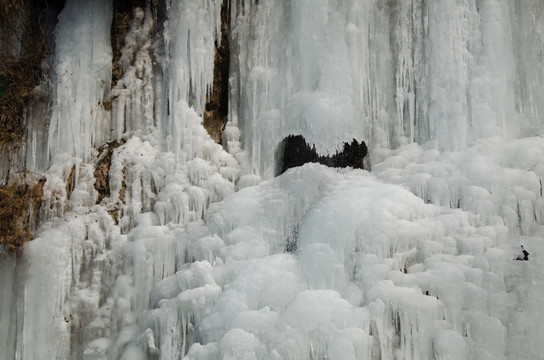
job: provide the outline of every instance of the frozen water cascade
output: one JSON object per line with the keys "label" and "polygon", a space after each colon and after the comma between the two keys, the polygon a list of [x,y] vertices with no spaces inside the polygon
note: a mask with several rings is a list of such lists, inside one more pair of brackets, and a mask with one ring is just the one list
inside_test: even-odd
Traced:
{"label": "frozen water cascade", "polygon": [[[109,133],[109,120],[103,109],[101,103],[109,86],[111,78],[111,49],[109,33],[109,25],[111,21],[111,5],[106,1],[87,2],[83,1],[71,1],[67,5],[59,16],[59,25],[57,26],[56,51],[54,62],[54,75],[52,79],[56,92],[49,125],[48,152],[48,161],[56,154],[68,153],[88,161],[92,147],[101,145],[109,137],[102,135],[106,128]],[[78,24],[78,12],[86,15],[88,20]]]}
{"label": "frozen water cascade", "polygon": [[[541,337],[544,332],[544,202],[542,186],[544,171],[544,3],[539,0],[394,0],[389,2],[370,0],[230,0],[230,32],[229,112],[221,145],[214,142],[201,124],[213,78],[215,49],[221,37],[221,2],[216,0],[148,1],[146,7],[134,9],[118,63],[123,77],[111,87],[113,1],[69,0],[59,16],[50,82],[51,98],[41,119],[31,118],[38,111],[29,111],[28,170],[45,175],[44,200],[34,241],[27,243],[17,257],[0,251],[0,359],[200,359],[370,359],[540,359],[544,353]],[[322,156],[342,149],[343,141],[364,140],[369,147],[368,171],[304,164],[275,178],[278,144],[288,135],[302,135]],[[109,191],[99,196],[93,184],[105,173]],[[513,261],[522,243],[530,253],[529,261]],[[66,186],[73,172],[73,191]]]}

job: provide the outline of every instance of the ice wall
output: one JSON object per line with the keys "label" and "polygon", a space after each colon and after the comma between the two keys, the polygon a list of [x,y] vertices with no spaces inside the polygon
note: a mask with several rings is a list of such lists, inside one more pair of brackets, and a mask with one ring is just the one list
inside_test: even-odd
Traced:
{"label": "ice wall", "polygon": [[[380,149],[395,148],[404,144],[434,142],[432,146],[444,150],[462,150],[478,139],[493,136],[513,138],[538,132],[541,127],[543,70],[540,65],[542,38],[541,20],[542,4],[538,1],[521,5],[512,1],[394,1],[386,3],[370,1],[360,2],[271,1],[266,3],[233,1],[231,8],[231,36],[230,109],[224,144],[234,154],[246,150],[237,160],[248,163],[246,172],[270,179],[275,173],[275,151],[281,140],[289,134],[302,134],[322,154],[333,153],[354,137],[367,142],[377,155]],[[67,20],[58,25],[52,84],[54,91],[48,124],[33,120],[28,160],[31,169],[45,170],[44,164],[58,153],[68,153],[89,161],[91,148],[137,130],[147,133],[158,127],[165,135],[169,150],[178,156],[192,146],[183,103],[202,115],[207,89],[213,77],[214,42],[220,39],[220,1],[164,3],[165,19],[160,19],[162,34],[154,34],[152,13],[141,10],[136,16],[120,62],[120,70],[134,72],[110,91],[111,55],[108,26],[111,19],[111,3],[80,4],[70,2],[61,17],[71,18],[70,11],[81,10],[91,19],[78,28],[81,34],[75,41],[76,26]],[[112,104],[112,111],[105,111],[103,103]]]}
{"label": "ice wall", "polygon": [[233,89],[238,102],[232,112],[231,120],[242,128],[252,170],[268,178],[272,173],[273,155],[271,151],[287,134],[301,134],[322,153],[337,151],[343,142],[354,137],[367,141],[374,148],[394,148],[408,142],[434,142],[434,146],[444,150],[464,149],[478,139],[497,135],[506,138],[513,138],[540,129],[542,124],[538,106],[542,101],[542,70],[539,57],[529,44],[542,44],[542,31],[537,24],[542,4],[538,2],[527,6],[508,1],[427,1],[410,1],[374,2],[294,1],[251,4],[232,10],[243,15],[234,18],[233,39],[237,50],[234,59]]}
{"label": "ice wall", "polygon": [[[213,80],[214,48],[214,42],[220,38],[220,19],[221,1],[191,1],[189,2],[172,2],[167,9],[169,17],[165,25],[164,42],[165,52],[161,62],[165,67],[161,78],[163,82],[158,85],[161,97],[156,105],[159,109],[158,117],[160,126],[167,135],[166,142],[169,150],[175,153],[177,161],[187,161],[196,156],[203,157],[194,141],[194,131],[201,131],[200,118],[194,126],[188,119],[192,117],[190,113],[194,112],[201,116],[204,108],[207,91]],[[200,130],[192,130],[193,126]]]}
{"label": "ice wall", "polygon": [[[276,1],[232,0],[229,114],[222,146],[212,141],[201,124],[207,93],[212,82],[215,41],[219,40],[221,2],[209,0],[149,2],[146,7],[134,10],[119,61],[122,77],[112,89],[110,85],[111,63],[110,28],[113,3],[69,0],[60,16],[56,34],[51,107],[33,107],[28,154],[29,170],[42,170],[46,180],[41,227],[17,260],[0,252],[0,325],[0,353],[8,359],[440,359],[530,359],[540,357],[542,325],[544,206],[542,188],[544,149],[541,136],[544,86],[542,14],[542,1],[360,1],[308,0]],[[354,137],[368,143],[373,173],[308,164],[275,178],[276,146],[289,134],[301,134],[322,153],[332,153]],[[106,161],[108,192],[99,203],[94,184]],[[522,242],[531,252],[531,262],[512,262]],[[65,185],[73,171],[72,190]]]}
{"label": "ice wall", "polygon": [[301,134],[322,153],[333,153],[343,145],[341,141],[350,140],[354,137],[361,139],[369,130],[368,117],[364,110],[363,88],[368,85],[364,54],[368,48],[368,43],[359,41],[355,24],[349,21],[370,22],[366,18],[373,7],[373,2],[360,4],[346,3],[328,6],[328,2],[288,1],[240,5],[232,6],[233,20],[232,47],[236,49],[231,65],[232,75],[231,80],[234,104],[230,116],[231,122],[240,127],[252,171],[267,178],[274,176],[274,152],[279,142],[288,134]]}
{"label": "ice wall", "polygon": [[[33,120],[28,150],[29,170],[39,170],[46,179],[43,208],[40,215],[43,226],[16,262],[12,261],[13,254],[0,253],[3,273],[1,286],[9,290],[2,295],[2,328],[0,353],[7,358],[60,359],[97,359],[141,356],[142,350],[137,345],[138,325],[149,304],[149,293],[159,280],[174,273],[179,265],[186,261],[186,246],[177,240],[179,235],[187,238],[184,228],[189,223],[202,221],[210,203],[219,201],[233,192],[240,173],[237,161],[210,138],[201,124],[207,87],[212,81],[214,41],[218,35],[220,2],[189,2],[165,4],[167,19],[158,19],[153,3],[134,10],[119,61],[122,77],[110,90],[111,64],[110,28],[112,15],[112,1],[86,2],[69,0],[59,16],[51,81],[52,97],[50,110],[31,112],[48,118]],[[96,164],[106,157],[107,195],[99,204],[94,184],[97,177]]]}
{"label": "ice wall", "polygon": [[[100,145],[110,138],[109,117],[102,105],[105,96],[109,91],[111,76],[111,61],[110,28],[112,12],[111,1],[68,1],[64,9],[59,16],[55,46],[55,54],[53,62],[52,84],[54,91],[48,133],[47,162],[58,154],[68,153],[89,162],[92,148]],[[30,150],[39,152],[39,148]],[[85,16],[85,21],[80,20]]]}

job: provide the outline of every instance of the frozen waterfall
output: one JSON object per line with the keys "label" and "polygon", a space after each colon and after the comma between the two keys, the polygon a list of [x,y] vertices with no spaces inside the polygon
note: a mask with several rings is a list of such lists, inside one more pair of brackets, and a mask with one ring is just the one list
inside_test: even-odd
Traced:
{"label": "frozen waterfall", "polygon": [[[39,86],[48,89],[46,100],[31,105],[27,112],[28,136],[19,167],[45,178],[39,229],[18,255],[0,251],[0,360],[187,359],[356,360],[541,359],[544,353],[544,196],[544,2],[540,0],[146,0],[131,10],[118,60],[113,54],[112,26],[120,0],[66,0],[55,27],[49,79]],[[289,135],[300,135],[322,155],[333,155],[354,138],[369,145],[365,170],[308,163],[276,177],[280,142]],[[202,123],[213,88],[215,59],[225,27],[229,29],[228,111],[220,145],[211,139]],[[529,261],[514,261],[522,243],[530,253]],[[120,80],[112,82],[113,68],[120,69]]]}

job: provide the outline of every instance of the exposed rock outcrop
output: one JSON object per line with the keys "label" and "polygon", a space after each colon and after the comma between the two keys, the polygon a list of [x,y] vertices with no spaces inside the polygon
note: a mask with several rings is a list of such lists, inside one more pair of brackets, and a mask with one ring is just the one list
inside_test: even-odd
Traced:
{"label": "exposed rock outcrop", "polygon": [[6,250],[15,252],[26,242],[33,239],[33,231],[37,228],[39,217],[40,208],[42,204],[45,179],[37,181],[15,182],[5,186],[0,186],[0,243]]}
{"label": "exposed rock outcrop", "polygon": [[315,146],[310,147],[301,135],[289,135],[280,143],[277,156],[278,161],[276,174],[280,175],[290,168],[300,166],[306,163],[311,162],[319,163],[331,167],[351,167],[360,169],[364,169],[363,160],[367,154],[368,150],[364,141],[359,142],[354,138],[351,143],[345,142],[342,152],[337,152],[332,156],[319,156],[316,151]]}
{"label": "exposed rock outcrop", "polygon": [[110,168],[111,164],[111,160],[114,150],[123,144],[125,142],[122,140],[120,141],[114,141],[104,145],[101,150],[96,168],[94,172],[95,182],[94,186],[96,191],[98,192],[98,197],[97,202],[98,204],[106,197],[110,196],[109,173]]}
{"label": "exposed rock outcrop", "polygon": [[134,7],[146,8],[146,0],[115,0],[113,5],[114,9],[111,30],[112,60],[112,89],[122,77],[122,70],[119,65],[119,61],[122,55],[122,49],[124,44],[124,40],[129,28],[129,24],[133,16]]}
{"label": "exposed rock outcrop", "polygon": [[221,143],[222,134],[228,112],[228,103],[230,54],[229,42],[230,26],[230,0],[223,0],[221,11],[221,35],[220,44],[215,42],[214,76],[212,88],[208,92],[203,119],[203,125],[206,129],[214,141]]}

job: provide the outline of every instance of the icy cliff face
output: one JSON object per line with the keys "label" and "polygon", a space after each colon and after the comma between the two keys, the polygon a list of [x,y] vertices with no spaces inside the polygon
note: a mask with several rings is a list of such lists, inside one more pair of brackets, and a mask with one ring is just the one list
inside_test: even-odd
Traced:
{"label": "icy cliff face", "polygon": [[[476,139],[497,135],[507,139],[529,134],[541,126],[541,102],[530,100],[534,96],[542,98],[542,79],[541,56],[523,45],[527,39],[536,44],[542,44],[542,31],[538,26],[540,14],[509,1],[395,1],[334,2],[295,1],[261,3],[248,9],[233,32],[233,38],[240,43],[240,51],[234,57],[238,76],[234,74],[240,95],[239,108],[232,115],[248,138],[247,149],[251,154],[251,167],[262,173],[270,173],[271,149],[288,133],[300,133],[322,152],[335,152],[342,140],[358,137],[370,142],[375,147],[396,147],[405,143],[434,141],[437,148],[445,150],[463,150]],[[526,8],[541,9],[542,4],[536,1]],[[528,65],[528,58],[537,61],[532,65]]]}
{"label": "icy cliff face", "polygon": [[[215,44],[221,37],[220,1],[158,1],[134,10],[118,63],[122,78],[111,88],[112,54],[109,31],[114,7],[111,1],[68,0],[57,25],[49,108],[37,105],[29,112],[28,168],[46,176],[42,226],[17,259],[0,253],[0,353],[7,359],[532,359],[540,357],[542,326],[544,206],[541,183],[544,176],[544,140],[540,137],[544,121],[544,3],[538,0],[340,1],[311,0],[231,2],[229,113],[220,146],[212,140],[201,124],[207,92],[213,80]],[[332,169],[314,163],[291,169],[275,179],[278,146],[287,135],[302,135],[321,155],[332,154],[354,138],[367,142],[372,170]],[[530,252],[530,262],[513,262],[522,243]],[[101,173],[108,190],[99,196],[94,185]],[[65,187],[72,170],[75,175],[73,192]]]}

